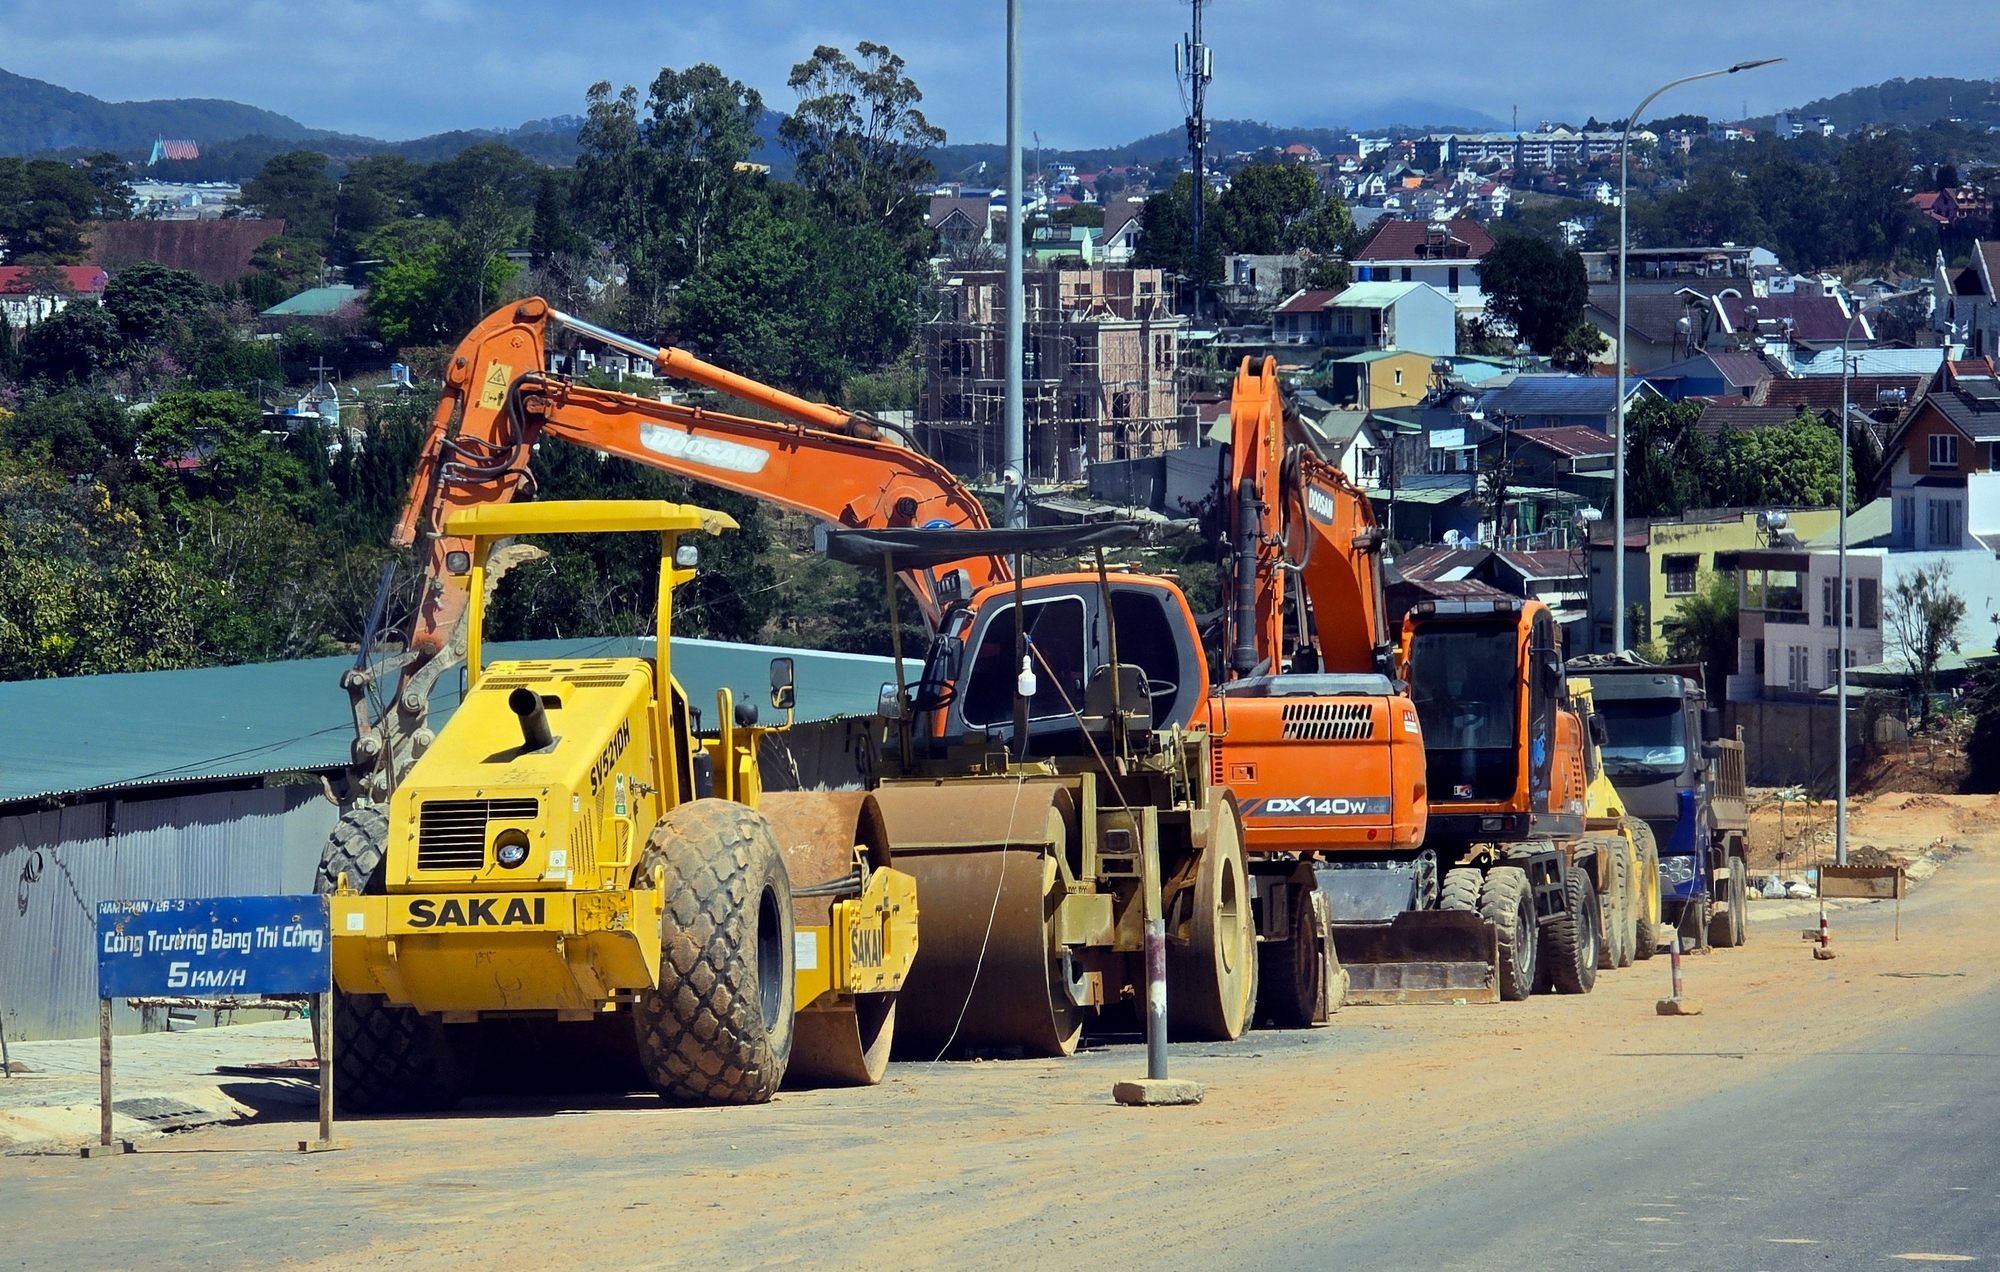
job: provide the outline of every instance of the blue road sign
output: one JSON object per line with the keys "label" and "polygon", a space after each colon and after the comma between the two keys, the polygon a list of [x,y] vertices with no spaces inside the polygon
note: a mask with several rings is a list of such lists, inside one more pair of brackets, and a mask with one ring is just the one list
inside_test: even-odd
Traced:
{"label": "blue road sign", "polygon": [[99,997],[260,995],[323,993],[331,989],[329,906],[325,896],[307,895],[100,902],[97,915]]}

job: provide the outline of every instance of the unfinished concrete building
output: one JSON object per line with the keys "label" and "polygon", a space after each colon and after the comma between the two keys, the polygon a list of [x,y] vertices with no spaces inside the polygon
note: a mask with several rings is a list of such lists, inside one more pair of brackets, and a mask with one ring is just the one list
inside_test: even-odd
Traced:
{"label": "unfinished concrete building", "polygon": [[[1184,319],[1174,314],[1162,271],[1153,269],[1057,268],[1025,272],[1024,395],[1029,481],[1079,480],[1089,462],[1151,456],[1194,441],[1192,417],[1184,418],[1179,389]],[[996,270],[953,272],[941,287],[939,313],[923,330],[927,379],[916,420],[920,443],[928,453],[961,473],[990,478],[1004,465],[1005,272]]]}

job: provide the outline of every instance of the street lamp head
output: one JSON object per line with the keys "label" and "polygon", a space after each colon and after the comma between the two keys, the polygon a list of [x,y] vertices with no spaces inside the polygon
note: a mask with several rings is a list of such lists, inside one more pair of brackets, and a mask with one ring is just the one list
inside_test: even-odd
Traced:
{"label": "street lamp head", "polygon": [[1761,67],[1784,62],[1785,58],[1780,57],[1749,61],[1738,63],[1727,68],[1727,73],[1732,74]]}

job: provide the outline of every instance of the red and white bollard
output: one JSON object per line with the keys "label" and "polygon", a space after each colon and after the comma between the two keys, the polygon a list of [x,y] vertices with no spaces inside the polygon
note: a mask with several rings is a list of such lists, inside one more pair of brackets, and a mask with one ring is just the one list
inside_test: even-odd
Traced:
{"label": "red and white bollard", "polygon": [[1834,958],[1835,954],[1830,947],[1830,934],[1826,911],[1823,904],[1819,917],[1819,931],[1818,940],[1813,949],[1813,957],[1817,960],[1829,960]]}
{"label": "red and white bollard", "polygon": [[1670,959],[1672,982],[1672,994],[1670,998],[1656,1001],[1656,1013],[1663,1016],[1691,1016],[1703,1013],[1701,1001],[1685,996],[1682,969],[1681,941],[1677,933],[1670,945]]}

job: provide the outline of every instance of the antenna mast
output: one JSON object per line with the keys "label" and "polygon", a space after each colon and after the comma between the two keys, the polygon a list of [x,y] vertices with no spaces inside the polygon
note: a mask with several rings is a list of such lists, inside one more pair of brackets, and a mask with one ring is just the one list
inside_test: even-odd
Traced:
{"label": "antenna mast", "polygon": [[1205,118],[1205,89],[1212,76],[1212,50],[1203,43],[1202,24],[1203,9],[1208,0],[1192,0],[1192,29],[1176,50],[1176,74],[1187,83],[1190,112],[1186,121],[1192,177],[1191,200],[1192,259],[1191,267],[1194,277],[1193,318],[1201,318],[1204,281],[1202,242],[1205,196],[1205,148],[1207,137]]}

